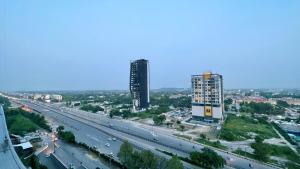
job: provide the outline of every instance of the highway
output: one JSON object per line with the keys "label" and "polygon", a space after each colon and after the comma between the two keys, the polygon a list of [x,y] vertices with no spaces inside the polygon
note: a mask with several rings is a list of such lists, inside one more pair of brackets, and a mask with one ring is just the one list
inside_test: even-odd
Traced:
{"label": "highway", "polygon": [[[33,102],[26,100],[20,101],[31,108],[40,112],[46,116],[57,122],[65,125],[66,130],[70,130],[74,132],[78,141],[87,143],[90,145],[96,146],[101,151],[107,153],[113,153],[115,156],[118,152],[123,140],[127,140],[132,144],[143,149],[148,149],[152,151],[156,151],[157,155],[160,152],[155,150],[157,149],[167,151],[184,157],[188,157],[190,152],[195,151],[200,151],[203,147],[203,145],[180,139],[176,137],[160,131],[152,131],[148,129],[137,126],[125,120],[121,120],[111,119],[101,115],[84,112],[65,109],[61,109],[49,104],[45,104],[37,102]],[[213,149],[227,161],[227,167],[240,168],[248,169],[250,163],[254,169],[255,168],[264,169],[275,168],[275,166],[271,166],[253,160],[247,159],[221,150]],[[117,141],[109,141],[108,137],[116,137]],[[110,144],[110,147],[105,146],[106,142]],[[195,168],[193,165],[186,168]]]}

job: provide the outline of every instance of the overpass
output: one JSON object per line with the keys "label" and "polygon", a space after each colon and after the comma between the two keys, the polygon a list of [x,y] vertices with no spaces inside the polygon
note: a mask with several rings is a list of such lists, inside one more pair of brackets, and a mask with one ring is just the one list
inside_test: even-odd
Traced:
{"label": "overpass", "polygon": [[0,168],[11,169],[26,169],[16,153],[10,139],[9,134],[7,129],[5,117],[3,108],[0,104],[0,163]]}

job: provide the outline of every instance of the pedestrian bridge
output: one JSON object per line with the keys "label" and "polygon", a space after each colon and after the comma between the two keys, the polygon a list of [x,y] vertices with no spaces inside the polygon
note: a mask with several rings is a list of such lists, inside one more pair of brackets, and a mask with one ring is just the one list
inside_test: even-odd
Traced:
{"label": "pedestrian bridge", "polygon": [[7,129],[5,117],[3,108],[0,104],[0,168],[7,169],[26,169],[16,153],[10,139],[9,134]]}

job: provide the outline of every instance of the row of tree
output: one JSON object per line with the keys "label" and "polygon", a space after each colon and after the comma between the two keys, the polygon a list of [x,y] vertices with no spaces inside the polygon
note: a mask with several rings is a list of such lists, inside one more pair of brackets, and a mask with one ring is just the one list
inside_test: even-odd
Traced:
{"label": "row of tree", "polygon": [[180,97],[176,98],[170,98],[169,96],[165,95],[158,97],[151,97],[151,104],[154,105],[158,105],[162,107],[166,107],[173,106],[176,108],[191,108],[191,97],[185,96]]}
{"label": "row of tree", "polygon": [[4,105],[3,106],[3,109],[6,110],[11,104],[7,98],[2,96],[0,96],[0,104]]}
{"label": "row of tree", "polygon": [[[126,141],[121,145],[121,147],[118,156],[121,162],[126,168],[131,169],[183,169],[183,165],[181,161],[177,156],[173,156],[173,155],[169,153],[167,154],[172,155],[172,158],[168,160],[156,156],[150,151],[146,150],[138,151],[134,150],[133,146]],[[215,168],[215,169],[219,168],[223,168],[226,162],[223,158],[214,151],[208,148],[203,148],[201,152],[193,152],[190,154],[190,158],[180,158],[183,160],[201,167],[209,169]]]}
{"label": "row of tree", "polygon": [[241,108],[240,109],[241,112],[253,113],[266,114],[284,114],[285,110],[284,108],[278,107],[273,105],[269,103],[258,103],[252,102],[248,103],[244,102],[240,104]]}
{"label": "row of tree", "polygon": [[94,106],[90,104],[85,104],[79,108],[81,109],[79,110],[89,111],[95,113],[99,111],[104,111],[104,109],[98,105]]}
{"label": "row of tree", "polygon": [[156,156],[150,151],[146,150],[138,151],[134,150],[133,146],[126,141],[121,145],[120,150],[118,156],[121,162],[126,168],[131,169],[179,169],[183,169],[183,165],[177,156],[173,156],[170,160],[167,160],[163,158],[160,158]]}

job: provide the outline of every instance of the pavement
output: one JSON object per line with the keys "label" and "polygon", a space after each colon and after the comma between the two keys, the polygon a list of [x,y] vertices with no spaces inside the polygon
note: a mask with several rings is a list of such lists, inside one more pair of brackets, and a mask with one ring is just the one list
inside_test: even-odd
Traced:
{"label": "pavement", "polygon": [[[125,120],[121,120],[111,119],[102,115],[79,111],[58,108],[51,105],[37,102],[32,102],[27,100],[23,100],[22,103],[40,112],[46,116],[51,118],[60,124],[64,124],[66,130],[70,130],[75,133],[77,140],[97,147],[101,152],[108,153],[112,152],[115,156],[118,152],[123,140],[126,140],[138,147],[154,151],[157,149],[171,152],[183,157],[188,157],[190,152],[199,151],[205,146],[196,143],[187,141],[165,133],[160,130],[150,130],[140,126],[138,127]],[[248,169],[250,163],[254,168],[265,169],[275,168],[277,167],[253,160],[211,147],[214,150],[225,159],[228,159],[228,167]],[[110,137],[116,137],[117,141],[113,142],[106,139]],[[195,166],[186,166],[186,168],[195,168]],[[108,147],[104,145],[109,142],[111,145]]]}

